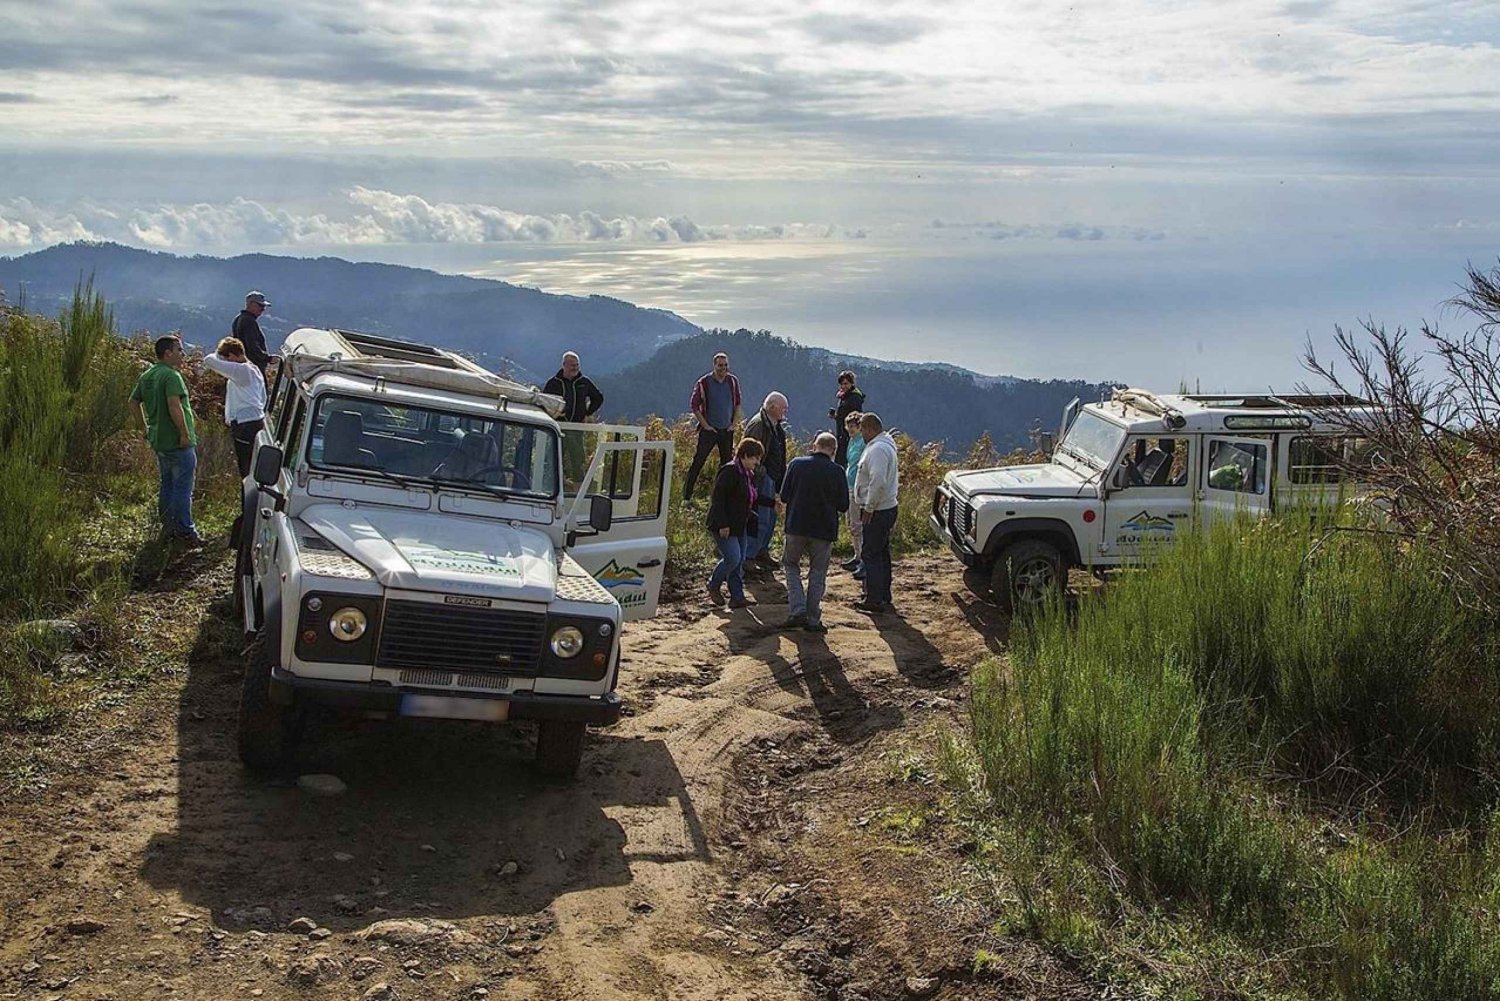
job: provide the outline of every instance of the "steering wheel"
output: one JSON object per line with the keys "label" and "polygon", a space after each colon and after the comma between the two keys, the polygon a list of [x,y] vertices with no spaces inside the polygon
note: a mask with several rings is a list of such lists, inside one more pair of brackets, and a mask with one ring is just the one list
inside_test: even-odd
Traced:
{"label": "steering wheel", "polygon": [[491,464],[474,471],[467,479],[478,481],[481,477],[494,473],[508,474],[510,481],[509,486],[517,489],[526,490],[531,490],[531,482],[528,475],[513,467],[508,467],[501,464]]}

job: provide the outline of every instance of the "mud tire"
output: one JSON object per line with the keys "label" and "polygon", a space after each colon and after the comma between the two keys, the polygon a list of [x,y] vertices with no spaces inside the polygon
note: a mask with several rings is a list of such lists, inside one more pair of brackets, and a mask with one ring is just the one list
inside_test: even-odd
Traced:
{"label": "mud tire", "polygon": [[561,720],[546,720],[538,722],[536,752],[536,764],[539,771],[548,778],[559,781],[567,781],[576,777],[581,761],[587,728],[585,723]]}
{"label": "mud tire", "polygon": [[1061,601],[1067,581],[1067,566],[1058,547],[1042,539],[1022,539],[1007,547],[1000,555],[993,568],[990,585],[992,598],[1004,611],[1012,615],[1038,612],[1052,601]]}
{"label": "mud tire", "polygon": [[263,628],[255,634],[247,653],[238,715],[237,738],[239,756],[246,768],[259,773],[277,773],[287,771],[294,762],[296,748],[301,736],[301,719],[294,707],[280,706],[270,700],[271,669],[274,661],[271,644]]}

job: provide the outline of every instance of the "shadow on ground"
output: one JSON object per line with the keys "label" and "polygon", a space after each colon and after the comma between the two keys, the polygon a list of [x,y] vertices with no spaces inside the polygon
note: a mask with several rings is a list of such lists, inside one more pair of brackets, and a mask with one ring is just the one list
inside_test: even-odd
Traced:
{"label": "shadow on ground", "polygon": [[[298,771],[335,774],[348,785],[343,796],[319,797],[302,791],[290,780],[266,782],[245,773],[234,752],[234,728],[242,670],[241,638],[230,623],[228,598],[216,602],[198,637],[179,707],[178,815],[174,831],[151,838],[142,874],[153,886],[178,890],[185,902],[209,908],[223,927],[281,926],[300,915],[336,931],[358,928],[377,920],[408,917],[454,918],[480,914],[530,914],[544,909],[565,892],[631,882],[631,863],[709,859],[705,836],[676,764],[663,741],[591,734],[579,780],[566,786],[542,782],[533,771],[531,728],[427,721],[373,721],[320,717],[309,729]],[[628,842],[622,820],[644,833]]]}

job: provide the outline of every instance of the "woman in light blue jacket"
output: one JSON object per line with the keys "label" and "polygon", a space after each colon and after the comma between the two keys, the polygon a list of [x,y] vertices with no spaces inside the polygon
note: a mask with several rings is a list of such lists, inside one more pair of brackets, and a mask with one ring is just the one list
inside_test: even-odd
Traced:
{"label": "woman in light blue jacket", "polygon": [[859,412],[852,412],[845,419],[845,426],[848,436],[846,473],[851,493],[851,497],[848,517],[853,548],[853,557],[842,564],[843,568],[853,572],[857,580],[863,578],[863,568],[860,560],[862,544],[863,524],[860,518],[858,508],[853,498],[853,489],[858,469],[859,460],[864,450],[866,443],[860,431],[860,421],[863,415]]}

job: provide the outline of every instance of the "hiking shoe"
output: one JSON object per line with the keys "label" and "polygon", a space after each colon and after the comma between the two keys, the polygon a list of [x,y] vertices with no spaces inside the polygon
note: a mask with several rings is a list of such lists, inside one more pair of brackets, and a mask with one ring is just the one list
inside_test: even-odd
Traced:
{"label": "hiking shoe", "polygon": [[790,616],[780,624],[779,628],[784,629],[808,628],[808,622],[804,614],[795,614]]}
{"label": "hiking shoe", "polygon": [[852,572],[860,569],[861,565],[860,559],[856,557],[843,562],[841,565],[842,569]]}
{"label": "hiking shoe", "polygon": [[801,627],[807,632],[817,634],[825,634],[829,631],[827,626],[821,622],[807,622]]}
{"label": "hiking shoe", "polygon": [[769,552],[763,550],[753,558],[753,562],[762,567],[769,569],[775,568],[779,565],[779,561],[773,557]]}
{"label": "hiking shoe", "polygon": [[709,585],[707,588],[709,599],[715,607],[724,607],[726,600],[721,585]]}
{"label": "hiking shoe", "polygon": [[893,605],[885,602],[874,602],[867,599],[861,599],[853,603],[853,607],[857,610],[869,614],[882,614],[893,610]]}
{"label": "hiking shoe", "polygon": [[737,609],[749,607],[759,604],[754,597],[745,596],[747,597],[736,599],[730,599],[727,606],[732,609]]}
{"label": "hiking shoe", "polygon": [[853,579],[857,581],[864,581],[866,578],[866,573],[862,565],[852,575]]}

